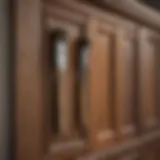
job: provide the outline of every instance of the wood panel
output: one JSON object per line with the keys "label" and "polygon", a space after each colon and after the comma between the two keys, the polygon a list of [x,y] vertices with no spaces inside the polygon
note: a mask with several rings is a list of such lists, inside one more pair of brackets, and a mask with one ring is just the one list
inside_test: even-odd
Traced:
{"label": "wood panel", "polygon": [[147,131],[147,130],[155,128],[157,125],[157,114],[156,95],[156,82],[155,55],[155,46],[153,42],[152,32],[146,29],[142,29],[141,31],[140,29],[139,36],[140,39],[139,44],[140,48],[139,57],[139,96],[140,104],[139,108],[141,113],[140,114],[142,126],[143,130]]}
{"label": "wood panel", "polygon": [[[54,27],[50,30],[51,34],[53,32],[54,34],[54,30],[55,28],[55,33],[57,28],[63,32],[64,32],[64,36],[66,36],[64,41],[65,44],[62,44],[63,42],[58,42],[61,43],[56,45],[61,45],[59,49],[60,49],[58,53],[50,53],[53,54],[58,54],[52,57],[56,59],[51,62],[55,63],[55,74],[53,71],[53,81],[55,81],[57,89],[57,105],[59,112],[58,111],[58,116],[59,134],[63,136],[73,136],[74,128],[75,127],[74,120],[75,100],[74,92],[75,88],[74,75],[75,77],[74,68],[74,60],[75,54],[74,49],[73,51],[76,41],[76,39],[78,39],[79,32],[78,28],[74,27],[75,26],[68,25],[59,20],[60,21],[51,20],[50,23],[50,27]],[[65,25],[65,28],[61,26]]]}
{"label": "wood panel", "polygon": [[135,136],[136,129],[135,118],[135,113],[136,109],[135,102],[136,98],[135,97],[136,82],[135,67],[135,43],[134,30],[131,30],[124,27],[126,26],[121,26],[117,28],[116,29],[116,40],[115,51],[115,68],[114,72],[115,76],[114,75],[115,81],[115,103],[116,121],[117,131],[119,135],[119,139],[123,140],[127,138]]}
{"label": "wood panel", "polygon": [[[37,0],[21,2],[17,0],[16,16],[15,20],[16,28],[16,88],[15,100],[16,102],[16,157],[17,160],[45,160],[59,159],[67,160],[77,159],[86,160],[90,159],[127,160],[159,160],[159,144],[160,135],[158,130],[159,116],[159,82],[159,40],[155,39],[158,33],[154,33],[148,28],[132,22],[127,19],[112,12],[105,11],[95,6],[75,1],[46,1],[41,3]],[[56,54],[54,36],[55,31],[61,32],[58,41],[58,54]],[[142,22],[149,25],[158,28],[159,22],[153,22],[154,18],[150,21],[147,19]],[[141,125],[141,130],[143,134],[137,136],[137,120]],[[85,45],[80,47],[78,41],[79,39],[83,41]],[[139,32],[135,35],[135,27]],[[137,15],[127,11],[132,16]],[[141,21],[143,16],[136,19]],[[138,45],[135,47],[135,38]],[[134,102],[138,99],[138,104]],[[138,50],[134,49],[138,46]],[[41,33],[43,29],[43,36]],[[134,58],[138,55],[137,59]]]}
{"label": "wood panel", "polygon": [[[47,137],[47,143],[46,147],[47,153],[47,158],[51,159],[55,157],[62,159],[69,159],[74,157],[81,152],[84,148],[84,144],[82,132],[82,126],[78,123],[85,120],[81,118],[84,118],[81,100],[80,96],[85,94],[76,93],[81,91],[76,88],[84,88],[81,79],[79,84],[76,79],[81,77],[79,77],[80,74],[78,69],[79,61],[78,57],[77,44],[78,40],[81,36],[81,30],[79,25],[72,23],[60,18],[56,18],[50,17],[45,20],[44,35],[45,39],[44,40],[45,47],[43,55],[44,59],[44,63],[45,73],[44,72],[45,80],[45,84],[46,108],[46,119],[45,124],[47,129],[45,133]],[[77,102],[79,102],[79,106]]]}
{"label": "wood panel", "polygon": [[91,43],[91,52],[89,65],[90,87],[90,99],[89,106],[90,104],[89,115],[89,120],[90,118],[89,127],[89,137],[92,149],[93,148],[98,148],[103,146],[107,146],[112,145],[115,139],[115,128],[113,117],[114,107],[113,109],[112,98],[113,86],[112,82],[113,78],[112,71],[112,46],[114,35],[112,28],[113,27],[106,23],[103,23],[103,21],[97,21],[93,19],[89,23],[89,36]]}
{"label": "wood panel", "polygon": [[15,86],[13,86],[14,90],[15,106],[14,119],[15,117],[15,138],[16,142],[15,147],[15,155],[17,160],[43,160],[44,156],[43,152],[44,146],[43,132],[44,128],[43,123],[44,119],[43,118],[43,106],[44,102],[42,82],[43,81],[42,74],[42,68],[41,43],[42,30],[41,26],[40,15],[40,0],[30,1],[26,1],[16,0],[15,3],[14,13],[11,15],[14,15],[13,21],[14,25],[13,30],[14,38],[15,60],[15,73],[14,71],[15,77]]}

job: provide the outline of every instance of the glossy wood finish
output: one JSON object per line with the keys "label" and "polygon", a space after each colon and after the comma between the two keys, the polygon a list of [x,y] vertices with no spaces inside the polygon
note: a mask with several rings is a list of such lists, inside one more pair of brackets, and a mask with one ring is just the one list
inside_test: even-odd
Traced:
{"label": "glossy wood finish", "polygon": [[[70,2],[62,0],[56,1],[48,0],[41,2],[37,0],[31,1],[23,1],[17,0],[15,18],[16,64],[16,68],[15,72],[16,76],[15,92],[16,96],[15,103],[16,109],[16,160],[51,160],[55,159],[60,160],[133,160],[159,160],[160,137],[159,122],[160,118],[159,101],[159,52],[160,38],[159,33],[155,29],[159,29],[159,22],[152,17],[154,13],[142,20],[146,9],[138,12],[130,11],[132,2],[124,4],[129,7],[122,11],[122,7],[123,1],[116,3],[113,1],[99,2],[97,6],[93,3],[89,3],[79,0],[70,0]],[[56,53],[52,48],[56,46],[52,36],[58,30],[63,32],[66,45],[66,54],[57,61]],[[80,52],[79,40],[87,42],[89,50],[87,56],[83,59],[81,59],[85,51]],[[111,12],[104,10],[105,6],[100,7],[102,3],[107,5]],[[64,51],[60,50],[57,54],[57,58]],[[82,68],[82,61],[86,64]],[[127,19],[132,16],[131,20]],[[114,8],[116,12],[112,12]]]}

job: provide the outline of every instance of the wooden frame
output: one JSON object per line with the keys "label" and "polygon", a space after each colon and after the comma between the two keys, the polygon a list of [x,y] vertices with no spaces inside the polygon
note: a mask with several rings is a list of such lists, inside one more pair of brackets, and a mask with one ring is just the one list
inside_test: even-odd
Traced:
{"label": "wooden frame", "polygon": [[[16,136],[16,150],[15,148],[16,156],[16,160],[44,160],[45,156],[44,139],[43,130],[44,124],[43,106],[44,102],[43,91],[43,67],[41,49],[41,44],[42,30],[41,26],[43,14],[41,5],[45,4],[39,1],[41,0],[16,0],[15,7],[15,15],[14,19],[15,29],[15,54],[16,58],[15,75],[15,98]],[[113,1],[109,1],[105,1],[106,6],[115,10],[130,17],[139,22],[147,25],[158,30],[160,30],[159,14],[148,9],[142,6],[142,10],[138,8],[141,6],[135,2],[124,3],[124,0],[119,1],[119,3]],[[69,9],[73,9],[73,11],[82,13],[84,15],[94,15],[103,19],[107,19],[106,18],[105,12],[100,10],[95,7],[92,8],[83,4],[73,1],[72,3],[65,0],[56,0],[55,4],[64,6]],[[117,16],[110,18],[110,15],[108,19],[117,19]],[[152,138],[159,137],[159,132]],[[140,144],[137,139],[135,146]],[[79,17],[83,22],[86,21],[81,17]],[[124,145],[127,146],[128,149],[128,145]],[[119,150],[121,150],[121,146]]]}
{"label": "wooden frame", "polygon": [[42,87],[43,85],[42,74],[41,37],[41,31],[42,31],[41,27],[40,0],[17,0],[15,4],[15,10],[14,8],[15,14],[14,20],[15,28],[15,54],[16,58],[15,59],[16,63],[15,70],[15,103],[16,109],[15,107],[16,129],[16,147],[15,152],[16,160],[44,160],[43,137],[43,91]]}

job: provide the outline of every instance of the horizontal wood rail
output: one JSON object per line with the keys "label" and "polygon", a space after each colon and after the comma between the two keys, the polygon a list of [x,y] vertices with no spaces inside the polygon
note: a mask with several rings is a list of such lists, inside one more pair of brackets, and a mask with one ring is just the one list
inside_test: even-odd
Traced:
{"label": "horizontal wood rail", "polygon": [[110,7],[132,18],[147,25],[157,29],[160,30],[160,23],[159,16],[160,16],[158,12],[153,10],[154,9],[149,8],[147,5],[143,4],[143,5],[139,2],[135,0],[103,0],[100,2],[107,5],[106,6]]}
{"label": "horizontal wood rail", "polygon": [[123,153],[127,151],[133,150],[143,146],[144,145],[149,144],[147,143],[153,142],[159,139],[160,139],[160,130],[158,131],[154,131],[156,132],[146,134],[128,141],[122,143],[118,145],[114,146],[110,148],[104,149],[102,152],[102,150],[98,152],[89,153],[88,155],[88,153],[85,155],[77,159],[78,160],[94,160],[106,158],[110,158],[115,156],[116,154],[116,156]]}
{"label": "horizontal wood rail", "polygon": [[[123,17],[125,14],[125,17],[129,19],[129,22],[131,19],[148,26],[157,30],[160,30],[160,24],[159,17],[159,13],[146,5],[143,4],[143,6],[141,3],[134,0],[94,0],[94,2],[104,7],[105,5],[107,10],[108,7],[110,11],[111,10],[114,10],[112,11],[116,13],[113,13],[112,19],[118,19],[121,17],[117,14],[120,13]],[[98,8],[93,6],[91,7],[90,7],[83,3],[81,3],[74,1],[71,3],[66,2],[68,1],[62,0],[61,1],[55,0],[54,3],[58,3],[68,8],[74,8],[75,12],[80,12],[86,14],[95,14],[98,16],[105,17],[103,11],[98,9]],[[53,1],[51,0],[47,0],[50,1],[52,3]],[[119,17],[116,16],[118,15]],[[110,15],[109,13],[108,15]]]}

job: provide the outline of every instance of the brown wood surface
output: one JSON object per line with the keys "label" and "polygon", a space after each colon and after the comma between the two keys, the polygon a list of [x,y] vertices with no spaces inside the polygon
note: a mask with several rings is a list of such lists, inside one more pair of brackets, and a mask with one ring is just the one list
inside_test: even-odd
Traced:
{"label": "brown wood surface", "polygon": [[[66,46],[67,46],[66,50],[66,55],[64,59],[64,64],[60,63],[58,66],[58,58],[54,61],[56,61],[56,77],[54,76],[55,72],[54,74],[53,72],[53,78],[56,78],[57,84],[56,82],[57,91],[57,100],[58,114],[59,136],[65,136],[69,137],[73,136],[75,119],[74,118],[74,109],[75,105],[74,101],[75,97],[74,92],[75,88],[74,67],[74,58],[75,51],[74,53],[74,48],[76,41],[75,41],[78,37],[79,32],[78,28],[74,27],[75,26],[68,25],[62,21],[54,21],[54,20],[49,22],[50,32],[54,32],[54,28],[56,30],[57,28],[60,29],[65,32],[66,40]],[[66,28],[62,27],[66,25]],[[64,57],[60,57],[62,61],[62,59]],[[61,55],[59,54],[61,53],[57,53],[57,55],[58,56],[58,54]],[[56,54],[56,53],[53,53],[51,54]]]}
{"label": "brown wood surface", "polygon": [[134,105],[135,96],[134,91],[135,84],[135,80],[134,53],[134,43],[134,30],[126,30],[124,26],[120,27],[116,27],[116,42],[115,48],[116,46],[115,57],[115,78],[115,92],[114,90],[115,96],[115,104],[116,120],[117,130],[119,134],[119,139],[123,140],[127,138],[132,137],[135,135],[136,130],[135,117],[134,119],[135,109],[136,109]]}
{"label": "brown wood surface", "polygon": [[157,117],[157,112],[156,99],[157,101],[156,92],[156,78],[155,59],[155,45],[152,40],[152,32],[144,28],[145,29],[141,29],[139,33],[140,35],[140,39],[139,46],[140,44],[139,61],[139,81],[140,89],[139,87],[140,95],[139,93],[140,103],[140,110],[141,122],[143,126],[144,130],[147,129],[151,129],[155,128],[158,124]]}
{"label": "brown wood surface", "polygon": [[98,1],[100,0],[93,0],[96,2],[100,4],[106,5],[106,7],[109,7],[118,12],[119,12],[127,17],[137,21],[141,23],[154,28],[158,30],[160,29],[160,23],[158,19],[159,19],[159,13],[155,10],[154,9],[149,7],[138,0],[128,0],[130,1],[122,0],[117,1],[115,0],[111,0],[113,1],[107,0]]}
{"label": "brown wood surface", "polygon": [[16,61],[15,66],[15,118],[16,127],[15,129],[16,135],[15,154],[17,160],[40,160],[44,159],[43,130],[43,125],[44,121],[43,116],[43,99],[42,78],[42,74],[41,37],[41,24],[40,20],[41,16],[40,11],[40,0],[30,1],[26,0],[22,1],[21,0],[17,0],[15,4],[15,16],[14,20],[15,30],[15,57]]}
{"label": "brown wood surface", "polygon": [[[15,100],[16,146],[15,148],[16,160],[89,160],[159,160],[159,143],[160,139],[159,122],[159,64],[159,33],[153,30],[159,30],[160,26],[158,19],[159,14],[140,6],[137,2],[113,1],[100,1],[97,5],[76,0],[64,1],[66,0],[48,0],[41,2],[38,0],[16,0],[14,21],[15,27]],[[51,63],[51,55],[56,53],[51,53],[52,42],[50,36],[56,28],[66,33],[65,34],[67,47],[67,64],[64,70],[57,67],[53,69]],[[84,69],[80,76],[78,66],[80,62],[76,48],[77,40],[82,37],[86,37],[89,42],[89,53],[87,65]],[[52,128],[57,125],[59,127],[56,131]],[[59,111],[53,110],[56,106]],[[58,92],[53,93],[54,88]],[[58,105],[52,101],[56,100]],[[102,4],[107,4],[101,8]],[[111,10],[105,10],[106,7]]]}
{"label": "brown wood surface", "polygon": [[[52,114],[50,114],[52,122],[52,125],[56,125],[55,123],[57,120],[58,130],[57,134],[51,133],[52,137],[50,137],[48,157],[52,157],[56,156],[58,158],[63,154],[67,158],[76,156],[73,154],[80,152],[76,150],[83,150],[84,145],[84,141],[78,140],[85,137],[82,136],[81,127],[78,121],[86,121],[82,118],[86,117],[84,112],[83,107],[87,107],[84,103],[81,97],[85,97],[85,93],[81,93],[81,90],[78,90],[79,93],[77,93],[77,85],[82,89],[82,88],[86,86],[82,86],[82,82],[80,79],[80,83],[76,83],[77,79],[77,73],[78,71],[76,66],[78,65],[77,58],[77,42],[81,34],[80,30],[79,25],[72,23],[60,18],[58,19],[49,17],[46,22],[45,32],[52,33],[57,30],[57,28],[64,32],[67,45],[67,52],[66,56],[67,60],[66,66],[63,67],[64,63],[59,66],[57,63],[57,59],[55,59],[56,66],[55,70],[52,68],[49,69],[52,76],[47,77],[53,79],[50,88],[56,80],[56,85],[53,86],[53,90],[57,88],[56,97],[57,105],[58,115],[56,120]],[[50,55],[55,53],[48,52],[50,53],[43,53]],[[48,60],[48,64],[50,62],[51,56]],[[77,103],[77,99],[80,104],[79,106]],[[51,107],[54,107],[54,101]],[[52,39],[48,40],[52,42]],[[55,99],[52,96],[51,99]],[[60,52],[56,54],[61,54]],[[48,158],[51,159],[53,158]]]}
{"label": "brown wood surface", "polygon": [[115,137],[115,130],[114,121],[112,116],[113,112],[113,105],[111,99],[111,93],[113,88],[111,87],[113,78],[112,80],[111,59],[111,46],[110,46],[112,42],[111,39],[113,35],[112,26],[106,23],[103,23],[103,21],[97,21],[94,19],[89,22],[89,28],[88,26],[90,41],[91,39],[91,50],[89,71],[90,87],[90,92],[89,107],[90,105],[89,114],[89,118],[90,120],[89,125],[90,131],[91,147],[95,148],[99,148],[99,147],[109,145],[113,144]]}

